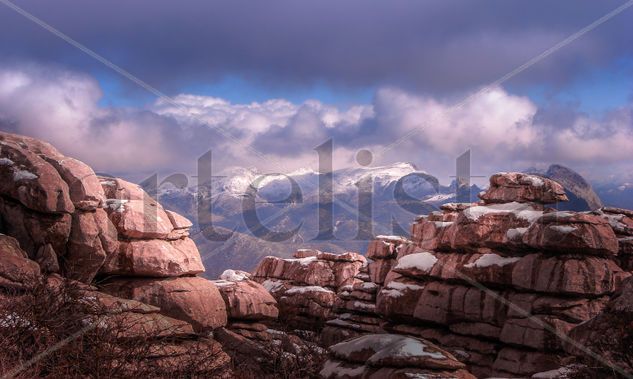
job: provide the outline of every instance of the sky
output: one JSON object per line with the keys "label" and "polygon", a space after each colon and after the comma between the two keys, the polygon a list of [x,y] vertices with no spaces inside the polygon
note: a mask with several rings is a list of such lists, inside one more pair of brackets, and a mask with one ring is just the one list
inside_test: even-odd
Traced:
{"label": "sky", "polygon": [[[2,0],[0,4],[0,129],[44,139],[68,155],[79,158],[101,172],[137,179],[150,174],[194,173],[198,157],[211,149],[217,171],[234,166],[253,167],[265,172],[288,172],[302,167],[317,168],[316,147],[332,138],[335,169],[356,166],[355,153],[364,148],[374,153],[373,166],[407,161],[445,181],[454,174],[455,158],[470,148],[474,175],[560,164],[568,165],[592,180],[631,180],[633,161],[633,10],[631,6],[499,84],[499,79],[626,3],[613,0],[510,1],[506,0],[405,1],[371,2],[362,0],[245,2],[240,0],[168,2],[158,1],[13,1],[24,11],[18,12]],[[136,83],[35,22],[35,17],[137,78]],[[158,91],[149,91],[137,82],[141,81]]]}

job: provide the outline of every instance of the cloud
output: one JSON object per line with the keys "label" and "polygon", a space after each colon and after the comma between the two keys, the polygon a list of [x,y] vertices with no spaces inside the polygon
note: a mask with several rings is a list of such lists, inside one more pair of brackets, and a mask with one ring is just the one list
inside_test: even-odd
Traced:
{"label": "cloud", "polygon": [[577,118],[572,126],[561,130],[554,138],[555,147],[558,154],[568,160],[579,162],[592,162],[600,164],[606,164],[633,160],[633,107],[624,107],[610,113],[600,121],[584,116]]}
{"label": "cloud", "polygon": [[454,159],[466,149],[472,149],[476,170],[483,175],[499,169],[522,169],[528,164],[568,163],[581,166],[624,162],[633,158],[632,108],[626,107],[613,111],[600,120],[566,109],[566,123],[557,125],[561,111],[540,110],[529,98],[512,94],[502,88],[495,88],[455,108],[451,102],[427,96],[420,96],[394,87],[379,89],[371,103],[340,108],[312,100],[297,105],[281,98],[258,103],[235,104],[219,98],[182,94],[174,98],[176,104],[162,100],[140,108],[104,107],[98,104],[102,94],[98,81],[88,75],[36,65],[24,65],[20,68],[10,67],[0,68],[0,124],[2,129],[41,138],[52,143],[65,153],[86,161],[98,170],[130,176],[153,172],[168,173],[176,171],[195,172],[197,158],[212,148],[215,167],[219,169],[234,166],[258,167],[264,171],[283,172],[303,167],[316,167],[318,157],[313,149],[331,137],[334,144],[335,167],[354,165],[354,155],[361,147],[376,152],[405,135],[409,136],[384,155],[376,157],[374,164],[387,164],[399,161],[409,161],[436,175],[450,175],[454,169]]}
{"label": "cloud", "polygon": [[[60,1],[56,3],[26,0],[19,5],[126,69],[165,91],[178,90],[188,84],[198,85],[234,75],[270,88],[298,88],[323,82],[337,89],[393,86],[414,92],[434,95],[469,89],[495,80],[620,5],[618,0],[593,1],[579,0],[512,2],[497,0],[445,2],[441,0],[384,2],[319,0],[298,2],[290,0],[252,4],[241,1],[215,2],[196,0],[183,4],[142,0],[133,2],[115,0],[104,3]],[[628,33],[630,9],[515,78],[512,84],[563,83],[583,76],[588,70],[603,67],[622,57],[633,55],[633,33]],[[3,7],[0,18],[0,55],[4,59],[30,59],[45,63],[59,62],[78,70],[104,70],[101,64],[10,10]]]}

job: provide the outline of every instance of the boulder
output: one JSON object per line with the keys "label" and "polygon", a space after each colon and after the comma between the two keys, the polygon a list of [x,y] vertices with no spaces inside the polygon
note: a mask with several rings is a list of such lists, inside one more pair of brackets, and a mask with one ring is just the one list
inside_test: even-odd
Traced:
{"label": "boulder", "polygon": [[445,325],[462,322],[474,322],[485,323],[497,326],[502,326],[507,312],[507,306],[501,296],[472,287],[447,284],[439,282],[430,282],[425,285],[414,309],[413,314],[414,319]]}
{"label": "boulder", "polygon": [[62,178],[56,169],[44,159],[35,153],[29,150],[29,146],[23,141],[8,133],[0,132],[0,195],[13,199],[31,210],[43,213],[73,213],[75,208],[70,198],[68,185]]}
{"label": "boulder", "polygon": [[163,277],[171,277],[196,274],[204,272],[204,267],[198,250],[194,242],[189,237],[177,240],[169,241],[156,239],[121,241],[118,252],[112,255],[108,261],[101,269],[101,274],[136,276]]}
{"label": "boulder", "polygon": [[515,172],[493,174],[490,178],[490,185],[488,190],[478,196],[487,204],[495,203],[522,202],[532,202],[544,204],[554,203],[568,200],[563,186],[552,180],[539,176]]}
{"label": "boulder", "polygon": [[572,295],[590,297],[606,295],[615,292],[622,280],[630,275],[617,266],[615,262],[609,259],[592,256],[580,258],[564,256],[556,257],[548,257],[541,254],[531,254],[524,257],[514,264],[512,275],[512,285],[518,289],[561,295]]}
{"label": "boulder", "polygon": [[633,211],[621,208],[605,207],[593,212],[593,213],[605,219],[609,224],[617,236],[633,236]]}
{"label": "boulder", "polygon": [[336,288],[352,283],[355,276],[364,263],[364,258],[357,254],[351,253],[349,257],[345,256],[341,259],[337,259],[330,257],[323,259],[321,254],[312,255],[302,258],[284,259],[276,257],[270,256],[265,257],[259,264],[255,270],[253,276],[256,281],[262,282],[270,278],[287,280],[299,285],[318,286]]}
{"label": "boulder", "polygon": [[376,304],[376,309],[377,313],[386,318],[392,320],[414,320],[413,314],[416,305],[424,289],[424,285],[416,281],[400,276],[386,282],[378,294]]}
{"label": "boulder", "polygon": [[324,378],[371,378],[388,377],[399,378],[424,376],[443,378],[475,378],[464,369],[465,365],[457,360],[452,354],[427,341],[416,338],[392,334],[370,334],[339,343],[330,347],[332,358],[326,362],[320,374]]}
{"label": "boulder", "polygon": [[169,238],[174,228],[167,214],[159,203],[148,197],[144,200],[106,199],[106,209],[111,220],[117,229],[121,236],[134,239],[165,239]]}
{"label": "boulder", "polygon": [[40,213],[29,209],[18,203],[0,197],[0,226],[5,233],[15,238],[19,241],[20,245],[27,253],[29,257],[34,258],[41,247],[49,244],[60,258],[66,251],[66,246],[70,234],[72,221],[71,214],[63,213]]}
{"label": "boulder", "polygon": [[618,241],[615,234],[607,221],[599,216],[583,213],[561,212],[553,212],[542,215],[527,231],[523,237],[523,242],[532,248],[562,253],[592,254],[606,256],[612,256],[618,254]]}
{"label": "boulder", "polygon": [[36,284],[41,277],[39,264],[29,259],[27,255],[20,247],[16,239],[5,235],[0,234],[0,287],[7,289],[26,289]]}
{"label": "boulder", "polygon": [[[508,230],[526,228],[543,214],[541,209],[535,204],[527,203],[512,202],[500,204],[481,205],[470,207],[463,211],[452,225],[448,233],[450,237],[450,246],[454,249],[462,251],[470,251],[482,248],[508,249],[507,243],[509,238]],[[512,231],[509,236],[512,237]]]}
{"label": "boulder", "polygon": [[211,281],[197,277],[182,277],[180,278],[158,279],[115,279],[101,286],[103,291],[113,295],[138,301],[159,307],[162,314],[190,323],[197,332],[212,330],[227,324],[227,313],[224,301],[217,287]]}
{"label": "boulder", "polygon": [[67,252],[63,259],[66,274],[69,278],[78,280],[90,283],[108,257],[116,256],[119,248],[116,230],[108,218],[106,212],[100,208],[93,211],[77,211],[72,216],[72,222],[71,231],[67,247]]}
{"label": "boulder", "polygon": [[[277,302],[269,292],[260,284],[247,278],[239,279],[237,280],[218,280],[214,282],[224,299],[229,319],[236,320],[253,320],[276,319],[279,313],[277,306]],[[230,279],[235,279],[235,275],[223,275],[221,276]]]}

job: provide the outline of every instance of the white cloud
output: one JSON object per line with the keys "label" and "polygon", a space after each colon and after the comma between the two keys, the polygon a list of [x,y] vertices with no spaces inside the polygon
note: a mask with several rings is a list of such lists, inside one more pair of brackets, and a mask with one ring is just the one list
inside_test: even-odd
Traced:
{"label": "white cloud", "polygon": [[[183,94],[174,97],[179,106],[160,100],[145,109],[105,108],[98,104],[102,94],[99,84],[88,75],[36,66],[0,69],[0,122],[5,119],[4,129],[48,140],[67,154],[83,160],[101,171],[124,173],[194,169],[197,157],[212,147],[216,167],[238,166],[257,167],[263,170],[277,172],[306,167],[316,168],[317,156],[313,149],[330,137],[334,139],[334,160],[336,168],[354,164],[354,153],[362,147],[377,151],[413,129],[421,127],[420,132],[412,135],[374,163],[383,164],[409,160],[431,173],[448,174],[454,169],[454,158],[468,148],[472,148],[480,175],[498,169],[521,169],[527,163],[577,162],[619,162],[633,158],[633,132],[631,126],[631,112],[624,110],[604,121],[579,116],[572,128],[561,130],[552,125],[540,125],[533,122],[538,107],[528,98],[511,94],[499,87],[474,98],[457,109],[451,108],[451,103],[391,88],[379,89],[372,103],[341,108],[312,100],[297,105],[281,98],[247,104],[233,104],[221,98]],[[228,139],[213,131],[217,127],[229,131],[235,139]],[[252,153],[253,147],[273,158],[269,161]]]}

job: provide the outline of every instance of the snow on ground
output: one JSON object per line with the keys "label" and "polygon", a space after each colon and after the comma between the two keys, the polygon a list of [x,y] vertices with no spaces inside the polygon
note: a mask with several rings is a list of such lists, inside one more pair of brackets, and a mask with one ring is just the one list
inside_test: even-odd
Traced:
{"label": "snow on ground", "polygon": [[417,269],[421,271],[426,272],[430,271],[438,260],[434,255],[428,252],[424,252],[420,253],[416,253],[405,256],[399,259],[398,263],[395,268],[398,269]]}
{"label": "snow on ground", "polygon": [[503,257],[493,253],[485,254],[480,257],[474,262],[464,265],[465,268],[482,268],[489,267],[495,265],[501,267],[518,261],[521,258],[515,257]]}

